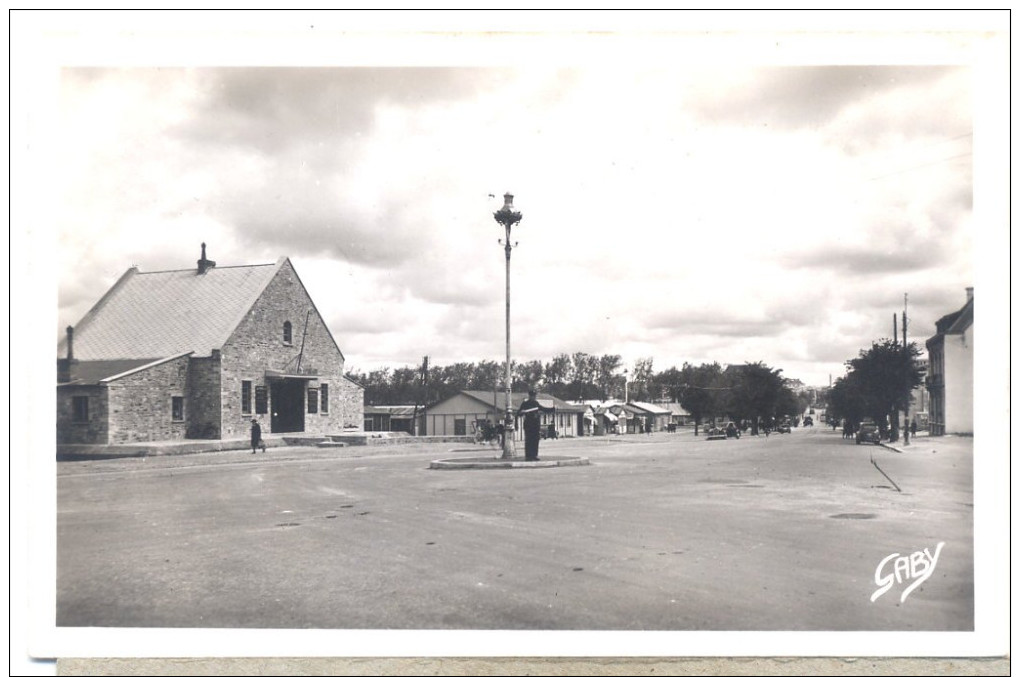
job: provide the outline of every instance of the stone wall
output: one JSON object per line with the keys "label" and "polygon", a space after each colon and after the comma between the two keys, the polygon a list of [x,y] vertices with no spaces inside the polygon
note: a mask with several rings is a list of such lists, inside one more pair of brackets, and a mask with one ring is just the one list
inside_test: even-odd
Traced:
{"label": "stone wall", "polygon": [[[107,385],[109,404],[109,444],[163,440],[176,440],[186,438],[189,413],[189,399],[187,389],[190,357],[185,355],[115,380]],[[175,396],[184,398],[183,421],[172,420],[172,400]]]}
{"label": "stone wall", "polygon": [[[99,386],[62,386],[57,388],[57,444],[108,444],[108,423],[107,419],[108,401],[106,388]],[[74,397],[88,397],[88,422],[74,422]]]}
{"label": "stone wall", "polygon": [[187,422],[187,437],[193,439],[219,439],[221,434],[220,352],[213,349],[211,357],[192,357],[188,374],[186,412]]}
{"label": "stone wall", "polygon": [[[266,376],[266,370],[290,373],[314,374],[315,378],[306,381],[303,410],[304,433],[340,433],[348,426],[361,430],[363,408],[363,389],[343,376],[344,358],[289,261],[286,261],[222,349],[220,390],[222,415],[221,434],[222,438],[243,437],[249,433],[251,414],[242,413],[242,381],[252,381],[252,412],[255,413],[254,392],[258,385],[270,391],[268,405],[269,412],[273,411],[270,383]],[[315,413],[308,413],[308,388],[314,388],[319,399],[322,383],[329,388],[329,411],[324,413],[319,405]],[[263,433],[269,433],[272,428],[270,414],[256,414],[262,423]],[[290,322],[290,342],[284,341],[284,322]]]}

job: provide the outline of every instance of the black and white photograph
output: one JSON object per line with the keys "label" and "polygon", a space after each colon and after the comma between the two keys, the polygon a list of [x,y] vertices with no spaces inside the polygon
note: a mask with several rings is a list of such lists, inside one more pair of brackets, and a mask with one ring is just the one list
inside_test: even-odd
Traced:
{"label": "black and white photograph", "polygon": [[[33,384],[23,399],[12,386],[12,486],[31,514],[10,513],[26,549],[22,605],[33,658],[146,656],[1003,656],[1008,653],[1009,325],[1008,12],[660,14],[660,24],[629,12],[522,14],[421,13],[402,21],[354,12],[211,12],[169,12],[28,12],[12,39],[11,326],[11,382]],[[852,30],[899,17],[890,30]],[[799,31],[782,22],[815,19]]]}

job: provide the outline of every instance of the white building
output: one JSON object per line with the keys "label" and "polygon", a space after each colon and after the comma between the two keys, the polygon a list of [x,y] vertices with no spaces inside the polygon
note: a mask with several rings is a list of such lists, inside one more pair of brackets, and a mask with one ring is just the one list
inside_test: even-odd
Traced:
{"label": "white building", "polygon": [[929,397],[929,425],[931,435],[952,434],[973,434],[973,360],[974,344],[973,311],[974,301],[973,288],[967,288],[967,301],[961,309],[943,317],[936,322],[937,334],[926,341],[929,357],[929,376],[927,382]]}

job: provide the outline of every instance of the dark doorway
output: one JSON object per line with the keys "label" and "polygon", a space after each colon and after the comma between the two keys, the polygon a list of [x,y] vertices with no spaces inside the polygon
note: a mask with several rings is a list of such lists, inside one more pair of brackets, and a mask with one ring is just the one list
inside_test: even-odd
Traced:
{"label": "dark doorway", "polygon": [[304,432],[304,403],[305,381],[297,379],[274,380],[271,384],[271,433]]}

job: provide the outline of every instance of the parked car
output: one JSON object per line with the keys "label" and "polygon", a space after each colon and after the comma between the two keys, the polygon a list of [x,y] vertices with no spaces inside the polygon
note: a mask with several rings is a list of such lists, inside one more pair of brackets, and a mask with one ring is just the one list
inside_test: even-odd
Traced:
{"label": "parked car", "polygon": [[559,432],[556,430],[554,425],[550,424],[540,430],[540,439],[559,439]]}
{"label": "parked car", "polygon": [[880,430],[876,424],[862,423],[859,428],[856,434],[855,440],[858,445],[863,443],[880,444],[881,440]]}
{"label": "parked car", "polygon": [[727,439],[727,435],[725,430],[716,426],[712,426],[706,430],[706,440],[723,440]]}
{"label": "parked car", "polygon": [[791,427],[789,422],[782,422],[776,425],[775,432],[780,434],[784,433],[791,434]]}
{"label": "parked car", "polygon": [[803,422],[803,426],[806,427],[813,426],[813,420],[811,416],[806,416]]}
{"label": "parked car", "polygon": [[726,437],[731,437],[739,439],[741,432],[733,422],[729,422],[727,426],[725,431]]}

